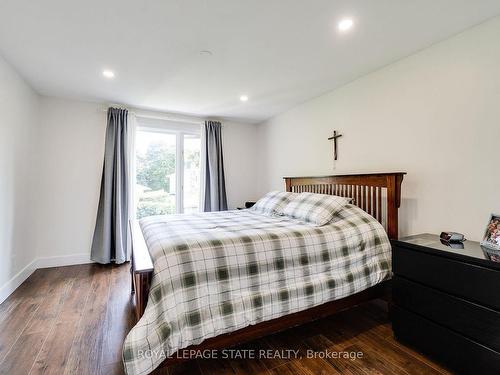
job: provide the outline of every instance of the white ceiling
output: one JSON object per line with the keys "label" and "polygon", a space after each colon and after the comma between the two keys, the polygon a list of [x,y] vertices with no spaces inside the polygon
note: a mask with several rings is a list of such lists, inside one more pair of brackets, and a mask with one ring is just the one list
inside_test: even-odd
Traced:
{"label": "white ceiling", "polygon": [[[256,122],[272,116],[463,30],[500,13],[500,0],[195,0],[43,0],[0,0],[0,52],[40,94],[119,103],[142,108],[199,115],[235,118]],[[352,17],[356,25],[351,32],[340,36],[335,25],[344,17]],[[106,80],[101,73],[105,68],[115,70],[115,80]],[[200,56],[201,49],[213,51],[212,57]],[[241,94],[247,94],[250,99],[245,103],[238,101]]]}

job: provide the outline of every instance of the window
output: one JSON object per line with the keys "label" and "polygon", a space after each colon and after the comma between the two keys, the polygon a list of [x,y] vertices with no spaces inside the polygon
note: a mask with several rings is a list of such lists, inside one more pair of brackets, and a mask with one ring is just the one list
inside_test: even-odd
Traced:
{"label": "window", "polygon": [[184,144],[183,151],[184,158],[183,163],[184,172],[183,173],[183,212],[190,213],[199,212],[200,196],[200,157],[201,141],[199,135],[192,135],[184,134],[183,139]]}
{"label": "window", "polygon": [[199,127],[175,125],[165,121],[141,121],[138,125],[135,142],[136,156],[135,162],[136,174],[135,196],[137,219],[153,215],[165,215],[179,213],[193,213],[199,211],[200,193],[200,149],[201,145]]}

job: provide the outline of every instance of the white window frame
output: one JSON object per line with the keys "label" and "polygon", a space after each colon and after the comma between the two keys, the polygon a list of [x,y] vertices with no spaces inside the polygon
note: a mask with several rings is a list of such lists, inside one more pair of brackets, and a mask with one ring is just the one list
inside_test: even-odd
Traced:
{"label": "white window frame", "polygon": [[[201,138],[201,125],[186,123],[186,124],[169,120],[165,120],[146,118],[137,118],[137,123],[136,132],[142,131],[153,132],[176,135],[176,213],[179,214],[184,213],[184,135],[195,135]],[[135,149],[134,151],[134,159],[136,156]],[[135,206],[138,204],[135,201]]]}

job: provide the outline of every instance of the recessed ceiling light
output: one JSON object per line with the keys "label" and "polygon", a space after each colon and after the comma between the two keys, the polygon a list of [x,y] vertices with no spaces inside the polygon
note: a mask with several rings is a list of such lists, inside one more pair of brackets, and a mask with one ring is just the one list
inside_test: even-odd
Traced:
{"label": "recessed ceiling light", "polygon": [[342,32],[348,31],[349,30],[353,27],[354,23],[352,19],[348,18],[341,20],[338,24],[338,30]]}
{"label": "recessed ceiling light", "polygon": [[247,95],[244,95],[240,96],[240,101],[245,102],[249,100],[247,99],[249,99]]}
{"label": "recessed ceiling light", "polygon": [[115,77],[115,73],[113,71],[109,70],[104,70],[102,73],[104,77],[108,78],[110,79]]}

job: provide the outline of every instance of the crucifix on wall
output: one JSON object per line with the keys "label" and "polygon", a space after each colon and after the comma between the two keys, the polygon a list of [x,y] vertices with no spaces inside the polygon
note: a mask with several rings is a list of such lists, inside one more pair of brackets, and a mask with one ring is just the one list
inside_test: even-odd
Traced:
{"label": "crucifix on wall", "polygon": [[333,136],[329,137],[328,140],[333,140],[333,152],[334,160],[336,160],[338,159],[337,150],[337,139],[343,136],[341,135],[343,134],[337,134],[337,133],[336,129],[333,133]]}

